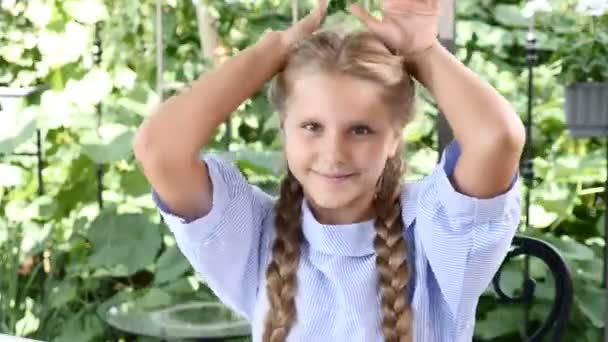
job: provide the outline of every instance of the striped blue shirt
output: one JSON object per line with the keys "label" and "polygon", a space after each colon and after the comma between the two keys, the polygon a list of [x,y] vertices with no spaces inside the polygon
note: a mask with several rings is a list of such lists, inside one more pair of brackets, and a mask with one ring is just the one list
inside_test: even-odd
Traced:
{"label": "striped blue shirt", "polygon": [[[405,236],[409,249],[412,276],[408,292],[414,319],[412,326],[414,341],[435,342],[472,341],[477,303],[506,254],[520,219],[519,176],[515,175],[509,191],[490,199],[481,199],[467,196],[456,191],[448,179],[460,155],[459,145],[454,141],[445,149],[439,164],[430,175],[420,181],[404,183],[402,194],[402,216]],[[268,304],[265,282],[265,272],[271,257],[271,248],[274,235],[274,198],[248,183],[239,170],[232,164],[212,155],[204,155],[213,188],[213,207],[207,215],[191,221],[173,215],[154,191],[154,198],[166,223],[175,236],[179,248],[194,268],[223,302],[251,322],[253,341],[261,341]],[[343,225],[326,225],[318,223],[305,201],[302,206],[302,227],[305,238],[298,273],[298,289],[296,297],[297,316],[287,341],[343,341],[356,342],[383,341],[381,309],[373,241],[376,232],[372,221]]]}

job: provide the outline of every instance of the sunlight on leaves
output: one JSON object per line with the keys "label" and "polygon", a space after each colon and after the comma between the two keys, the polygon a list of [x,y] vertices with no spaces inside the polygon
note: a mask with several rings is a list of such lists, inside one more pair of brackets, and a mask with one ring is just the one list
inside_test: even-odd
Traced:
{"label": "sunlight on leaves", "polygon": [[68,14],[73,18],[80,22],[88,24],[92,24],[99,21],[105,20],[108,16],[108,12],[105,6],[102,1],[98,0],[68,0],[63,2],[63,7]]}

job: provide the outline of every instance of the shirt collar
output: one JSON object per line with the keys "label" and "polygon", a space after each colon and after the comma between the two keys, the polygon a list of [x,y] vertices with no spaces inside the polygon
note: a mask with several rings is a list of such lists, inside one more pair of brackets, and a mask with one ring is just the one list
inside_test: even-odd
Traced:
{"label": "shirt collar", "polygon": [[[365,256],[375,254],[374,243],[375,233],[374,219],[350,224],[334,225],[322,224],[316,219],[309,206],[305,198],[302,202],[302,223],[303,235],[312,248],[327,254],[345,256]],[[417,200],[414,187],[404,185],[408,191],[403,191],[401,201],[406,204],[402,208],[402,216],[407,227],[410,227],[413,221]]]}

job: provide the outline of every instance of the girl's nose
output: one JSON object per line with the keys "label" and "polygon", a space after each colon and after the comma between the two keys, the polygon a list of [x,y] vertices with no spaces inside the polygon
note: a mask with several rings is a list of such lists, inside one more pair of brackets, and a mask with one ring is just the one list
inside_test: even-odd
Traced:
{"label": "girl's nose", "polygon": [[341,134],[337,133],[328,133],[321,143],[320,149],[320,153],[323,157],[326,162],[332,164],[336,164],[345,163],[347,158],[348,152],[348,142]]}

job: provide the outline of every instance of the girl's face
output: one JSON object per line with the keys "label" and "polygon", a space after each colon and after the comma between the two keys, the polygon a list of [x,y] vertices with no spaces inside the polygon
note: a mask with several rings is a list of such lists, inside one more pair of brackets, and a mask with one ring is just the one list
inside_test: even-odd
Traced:
{"label": "girl's face", "polygon": [[344,224],[357,222],[373,218],[371,204],[375,191],[376,184],[384,168],[387,159],[396,153],[401,138],[400,130],[395,124],[388,110],[380,100],[380,86],[373,83],[348,76],[325,75],[321,72],[302,77],[295,82],[292,94],[287,101],[287,108],[283,128],[286,156],[290,170],[303,187],[306,198],[319,221],[328,224]]}

